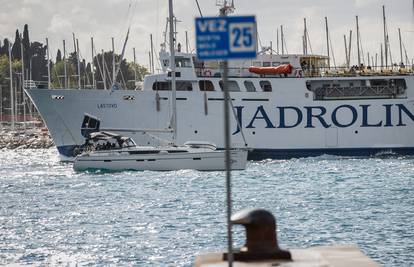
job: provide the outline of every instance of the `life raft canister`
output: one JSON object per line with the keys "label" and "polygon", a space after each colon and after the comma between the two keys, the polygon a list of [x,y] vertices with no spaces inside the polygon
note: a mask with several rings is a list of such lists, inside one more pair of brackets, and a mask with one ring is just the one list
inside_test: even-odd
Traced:
{"label": "life raft canister", "polygon": [[293,66],[290,64],[284,64],[274,67],[258,67],[252,66],[248,68],[249,72],[257,74],[267,75],[286,74],[291,74],[293,69]]}

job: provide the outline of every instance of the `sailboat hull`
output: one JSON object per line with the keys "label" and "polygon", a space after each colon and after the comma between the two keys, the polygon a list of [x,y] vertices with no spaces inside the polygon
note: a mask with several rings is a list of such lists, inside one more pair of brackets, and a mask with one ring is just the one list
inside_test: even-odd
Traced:
{"label": "sailboat hull", "polygon": [[[123,152],[103,152],[85,153],[75,158],[74,165],[75,171],[96,170],[121,171],[127,170],[144,171],[142,170],[159,171],[168,171],[186,169],[192,169],[202,171],[221,171],[225,170],[225,150],[219,150],[208,152],[192,152],[164,154],[160,153],[135,155]],[[231,150],[231,170],[242,170],[246,168],[247,158],[247,150]]]}

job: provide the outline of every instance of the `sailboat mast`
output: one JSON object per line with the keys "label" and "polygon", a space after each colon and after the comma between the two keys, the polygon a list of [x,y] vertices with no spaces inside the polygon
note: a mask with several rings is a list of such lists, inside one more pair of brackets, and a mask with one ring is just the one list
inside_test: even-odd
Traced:
{"label": "sailboat mast", "polygon": [[169,0],[169,24],[170,28],[169,35],[170,57],[171,78],[172,100],[172,120],[171,124],[173,132],[173,144],[176,144],[177,140],[177,121],[176,98],[176,93],[175,60],[174,33],[175,35],[173,12],[173,5],[172,0]]}
{"label": "sailboat mast", "polygon": [[[12,55],[11,53],[12,49],[9,41],[8,46],[9,61],[10,87],[10,105],[12,124],[11,123],[13,132],[15,129],[15,113],[14,100],[13,83],[12,64]],[[48,62],[49,64],[49,61]]]}
{"label": "sailboat mast", "polygon": [[361,62],[360,47],[360,38],[359,27],[359,23],[358,16],[356,16],[356,20],[357,34],[357,45],[358,61],[358,66],[361,66]]}
{"label": "sailboat mast", "polygon": [[280,25],[281,33],[281,50],[282,48],[281,52],[283,56],[284,54],[284,36],[283,29],[283,25]]}
{"label": "sailboat mast", "polygon": [[330,68],[330,51],[329,40],[329,36],[328,21],[326,16],[325,18],[325,22],[326,32],[326,36],[327,50],[328,64],[328,68]]}
{"label": "sailboat mast", "polygon": [[304,31],[303,46],[303,50],[305,55],[309,54],[308,53],[307,44],[307,27],[306,18],[304,18]]}
{"label": "sailboat mast", "polygon": [[403,58],[402,45],[401,32],[400,28],[398,28],[399,36],[400,53],[400,57],[401,61],[400,64],[403,64],[404,61]]}
{"label": "sailboat mast", "polygon": [[66,90],[68,87],[67,71],[66,58],[66,44],[64,39],[63,42],[63,56],[64,72],[64,84]]}
{"label": "sailboat mast", "polygon": [[345,54],[346,60],[346,64],[347,68],[349,68],[349,64],[348,53],[347,43],[346,36],[345,34],[343,35],[344,41]]}
{"label": "sailboat mast", "polygon": [[46,38],[47,54],[47,63],[48,79],[48,89],[52,88],[51,87],[51,80],[50,75],[51,77],[50,65],[50,61],[49,57],[50,59],[49,53],[50,49],[49,48],[48,38]]}
{"label": "sailboat mast", "polygon": [[350,30],[349,38],[348,53],[348,67],[350,67],[351,58],[352,38],[352,30]]}
{"label": "sailboat mast", "polygon": [[152,34],[150,34],[150,38],[151,50],[151,71],[153,75],[155,73],[154,60],[154,55],[153,40]]}
{"label": "sailboat mast", "polygon": [[114,85],[116,81],[115,72],[115,54],[114,41],[114,37],[111,38],[112,44],[112,85]]}
{"label": "sailboat mast", "polygon": [[388,43],[386,29],[386,20],[385,11],[385,7],[383,4],[383,20],[384,42],[384,47],[385,63],[385,68],[389,67],[388,66]]}
{"label": "sailboat mast", "polygon": [[76,40],[77,54],[77,58],[78,74],[78,88],[80,91],[81,87],[81,72],[80,61],[80,57],[79,42],[77,38]]}
{"label": "sailboat mast", "polygon": [[96,84],[94,68],[94,41],[92,36],[91,38],[91,63],[92,61],[91,66],[92,82],[92,88],[94,89],[96,88]]}

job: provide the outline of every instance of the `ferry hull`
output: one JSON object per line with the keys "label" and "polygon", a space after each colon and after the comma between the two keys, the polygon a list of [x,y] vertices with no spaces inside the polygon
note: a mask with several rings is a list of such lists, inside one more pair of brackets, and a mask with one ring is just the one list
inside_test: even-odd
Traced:
{"label": "ferry hull", "polygon": [[[414,140],[412,136],[414,132],[414,76],[406,76],[407,86],[405,98],[373,99],[351,99],[323,101],[316,100],[306,87],[306,79],[278,79],[274,92],[231,92],[236,115],[231,126],[233,147],[244,147],[244,141],[238,125],[242,128],[248,147],[252,149],[249,153],[249,159],[280,158],[316,156],[326,154],[350,156],[371,156],[380,153],[414,154]],[[84,139],[79,132],[85,112],[101,119],[101,128],[124,129],[137,129],[122,134],[127,135],[141,145],[158,145],[171,139],[171,133],[150,133],[138,129],[161,129],[170,127],[170,91],[159,91],[158,97],[154,91],[126,91],[53,89],[30,89],[25,90],[36,106],[43,118],[62,158],[69,159],[73,156],[73,148],[84,143]],[[182,144],[188,140],[205,140],[215,143],[220,148],[224,148],[223,131],[223,99],[222,92],[179,92],[177,93],[178,131],[178,143]]]}

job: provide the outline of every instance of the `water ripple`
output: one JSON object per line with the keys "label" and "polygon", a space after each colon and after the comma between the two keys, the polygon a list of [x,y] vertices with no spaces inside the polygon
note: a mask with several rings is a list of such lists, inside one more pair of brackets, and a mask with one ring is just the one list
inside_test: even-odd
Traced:
{"label": "water ripple", "polygon": [[[75,173],[70,164],[60,163],[54,149],[44,150],[1,150],[0,163],[0,264],[19,264],[65,266],[69,265],[92,266],[149,266],[191,266],[195,255],[200,252],[222,250],[226,249],[225,204],[225,177],[223,172],[200,172],[187,170],[169,172]],[[334,244],[355,243],[368,255],[386,266],[409,266],[413,264],[414,244],[414,188],[414,158],[397,157],[391,158],[353,158],[322,156],[323,157],[285,160],[268,160],[260,162],[250,162],[246,172],[233,172],[233,210],[251,207],[267,208],[277,216],[279,241],[282,247],[293,248]],[[235,244],[242,245],[244,241],[243,229],[234,227]]]}

